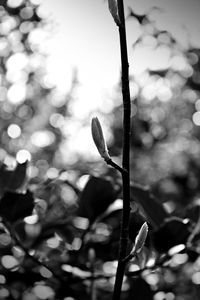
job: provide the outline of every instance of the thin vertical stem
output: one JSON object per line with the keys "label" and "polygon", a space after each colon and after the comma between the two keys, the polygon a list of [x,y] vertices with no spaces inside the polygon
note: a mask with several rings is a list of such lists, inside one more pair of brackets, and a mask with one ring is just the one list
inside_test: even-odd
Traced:
{"label": "thin vertical stem", "polygon": [[130,100],[129,77],[129,67],[127,49],[126,32],[123,0],[117,0],[119,16],[121,23],[119,27],[120,46],[121,58],[121,63],[122,75],[121,79],[123,100],[123,149],[122,168],[127,172],[122,172],[123,192],[123,207],[121,227],[120,238],[119,253],[119,257],[113,295],[113,300],[120,300],[121,291],[123,280],[126,264],[125,258],[127,254],[128,236],[129,221],[130,211],[130,125],[131,105]]}

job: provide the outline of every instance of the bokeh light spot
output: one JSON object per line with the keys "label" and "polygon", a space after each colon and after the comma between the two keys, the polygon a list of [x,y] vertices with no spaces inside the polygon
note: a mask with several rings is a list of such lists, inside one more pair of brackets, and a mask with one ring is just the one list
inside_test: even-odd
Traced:
{"label": "bokeh light spot", "polygon": [[33,215],[31,216],[25,217],[24,219],[25,223],[29,224],[33,225],[31,224],[36,224],[38,220],[38,216],[37,215]]}
{"label": "bokeh light spot", "polygon": [[10,255],[5,255],[1,258],[1,262],[3,266],[7,269],[12,269],[18,266],[19,264],[19,263],[16,258]]}
{"label": "bokeh light spot", "polygon": [[2,233],[0,236],[0,246],[2,247],[6,246],[5,247],[9,245],[11,243],[11,239],[10,235],[6,233]]}
{"label": "bokeh light spot", "polygon": [[8,297],[9,295],[9,291],[5,288],[1,287],[3,288],[0,288],[0,299],[4,299]]}
{"label": "bokeh light spot", "polygon": [[31,18],[33,15],[33,9],[30,7],[25,7],[21,10],[20,15],[21,17],[26,20]]}
{"label": "bokeh light spot", "polygon": [[22,84],[16,84],[18,83],[14,84],[9,88],[7,95],[8,99],[11,103],[12,103],[17,105],[21,103],[25,100],[26,92],[26,86]]}
{"label": "bokeh light spot", "polygon": [[165,300],[166,298],[165,297],[165,293],[162,291],[157,292],[154,296],[154,300]]}
{"label": "bokeh light spot", "polygon": [[50,299],[54,296],[54,292],[52,288],[48,286],[38,285],[37,286],[33,288],[34,292],[39,299]]}
{"label": "bokeh light spot", "polygon": [[25,149],[22,149],[18,151],[16,155],[16,159],[18,163],[23,163],[28,160],[29,162],[31,159],[31,155],[29,151]]}
{"label": "bokeh light spot", "polygon": [[0,44],[0,56],[6,56],[8,52],[9,47],[8,42],[6,39],[2,38],[1,37]]}
{"label": "bokeh light spot", "polygon": [[6,279],[4,275],[0,275],[0,284],[5,284],[6,283]]}
{"label": "bokeh light spot", "polygon": [[14,139],[19,137],[21,135],[21,131],[20,127],[16,124],[13,124],[9,125],[9,126],[7,130],[7,134],[8,132],[9,137]]}
{"label": "bokeh light spot", "polygon": [[200,111],[200,99],[197,99],[196,103],[195,101],[195,107],[197,111]]}
{"label": "bokeh light spot", "polygon": [[20,70],[26,67],[26,66],[28,62],[28,60],[25,54],[23,53],[15,53],[17,54],[13,54],[7,61],[6,64],[8,69],[12,69],[16,70],[16,69]]}
{"label": "bokeh light spot", "polygon": [[36,223],[37,224],[25,224],[25,231],[27,235],[31,238],[35,238],[39,236],[37,235],[39,235],[41,231],[41,227],[40,224]]}
{"label": "bokeh light spot", "polygon": [[58,177],[59,173],[59,171],[55,168],[51,167],[53,168],[50,168],[48,169],[46,174],[49,179],[53,179]]}
{"label": "bokeh light spot", "polygon": [[195,272],[197,273],[192,274],[192,281],[194,284],[198,284],[199,286],[200,282],[200,272]]}
{"label": "bokeh light spot", "polygon": [[145,276],[145,279],[147,282],[148,283],[151,285],[156,286],[154,285],[158,284],[159,280],[159,278],[158,274],[152,273],[153,274],[149,274]]}
{"label": "bokeh light spot", "polygon": [[5,101],[6,99],[7,93],[7,89],[4,87],[0,87],[0,101]]}
{"label": "bokeh light spot", "polygon": [[7,5],[13,8],[15,8],[21,5],[24,1],[25,0],[8,0],[7,3]]}
{"label": "bokeh light spot", "polygon": [[52,277],[52,273],[45,267],[41,267],[40,269],[40,273],[43,277],[47,278],[51,278]]}
{"label": "bokeh light spot", "polygon": [[172,259],[172,265],[177,266],[175,265],[180,265],[186,263],[188,259],[188,255],[185,253],[181,254],[175,254]]}
{"label": "bokeh light spot", "polygon": [[199,112],[195,112],[192,117],[192,119],[195,125],[200,126],[200,112],[198,111]]}
{"label": "bokeh light spot", "polygon": [[47,240],[47,245],[51,248],[57,248],[59,246],[60,242],[60,241],[56,236],[54,237],[53,237]]}
{"label": "bokeh light spot", "polygon": [[63,126],[64,122],[64,118],[61,114],[55,113],[51,115],[50,118],[50,123],[53,127],[57,128],[61,128]]}
{"label": "bokeh light spot", "polygon": [[45,131],[38,131],[32,134],[31,139],[32,144],[38,147],[42,147],[40,148],[46,147],[52,144],[55,140],[55,135],[51,132],[47,130],[43,130]]}

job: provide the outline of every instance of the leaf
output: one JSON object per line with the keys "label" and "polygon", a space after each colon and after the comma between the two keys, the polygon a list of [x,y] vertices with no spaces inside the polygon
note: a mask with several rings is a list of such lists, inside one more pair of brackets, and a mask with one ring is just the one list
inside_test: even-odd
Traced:
{"label": "leaf", "polygon": [[147,220],[152,226],[155,229],[159,227],[163,222],[166,218],[170,217],[170,216],[166,211],[163,206],[152,194],[149,188],[141,186],[141,185],[135,183],[131,183],[131,199],[136,201],[139,205]]}
{"label": "leaf", "polygon": [[188,218],[196,224],[198,221],[200,217],[200,203],[196,202],[198,203],[193,203],[189,205],[185,208],[183,212],[181,210],[181,214],[180,216],[184,218]]}
{"label": "leaf", "polygon": [[117,0],[108,0],[108,2],[109,10],[114,20],[118,27],[119,26],[121,25],[121,21],[119,15]]}
{"label": "leaf", "polygon": [[116,194],[111,182],[102,178],[92,176],[88,181],[84,189],[81,194],[78,203],[79,201],[78,215],[82,217],[88,218],[91,224],[99,215],[100,215],[106,210],[111,203],[113,203],[116,198]]}
{"label": "leaf", "polygon": [[185,244],[190,234],[189,226],[189,222],[185,222],[185,220],[177,217],[170,217],[169,219],[165,220],[165,221],[152,235],[154,245],[156,249],[160,252],[165,252],[167,251],[174,246],[181,244]]}
{"label": "leaf", "polygon": [[34,205],[34,201],[32,193],[29,191],[27,191],[26,194],[11,192],[6,192],[0,202],[0,215],[8,221],[13,222],[17,221],[26,217],[26,216],[31,215]]}
{"label": "leaf", "polygon": [[151,289],[149,284],[143,279],[139,277],[137,278],[132,278],[130,281],[130,288],[128,298],[128,300],[130,299],[139,300],[153,300],[153,293]]}
{"label": "leaf", "polygon": [[21,164],[18,163],[15,169],[11,174],[10,179],[7,186],[7,189],[10,190],[14,191],[18,189],[23,185],[26,178],[26,174],[27,166],[28,161],[25,162]]}
{"label": "leaf", "polygon": [[135,239],[135,244],[131,252],[131,253],[135,254],[136,253],[140,253],[142,249],[143,248],[147,237],[148,231],[148,226],[146,222],[144,222],[140,229],[138,234],[137,235]]}
{"label": "leaf", "polygon": [[17,272],[7,272],[6,275],[6,280],[7,284],[15,284],[17,282],[23,282],[24,285],[30,286],[34,285],[34,283],[45,279],[44,278],[38,271],[38,273],[34,272],[31,269],[30,271],[26,270],[24,273],[16,271]]}
{"label": "leaf", "polygon": [[6,165],[2,164],[0,167],[0,192],[1,196],[6,190],[12,191],[15,191],[23,186],[24,182],[25,182],[26,176],[27,162],[26,162],[22,164],[17,164],[16,168],[13,170],[9,170]]}

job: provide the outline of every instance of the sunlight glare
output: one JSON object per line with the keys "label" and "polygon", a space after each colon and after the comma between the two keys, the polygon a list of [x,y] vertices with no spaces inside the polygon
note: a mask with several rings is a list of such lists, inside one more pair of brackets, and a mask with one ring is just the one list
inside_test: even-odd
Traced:
{"label": "sunlight glare", "polygon": [[42,148],[45,147],[50,146],[55,140],[55,136],[52,132],[47,130],[42,130],[44,131],[37,131],[32,134],[31,138],[31,142],[34,146]]}
{"label": "sunlight glare", "polygon": [[192,117],[193,121],[193,122],[196,126],[200,126],[200,111],[196,112],[195,112]]}
{"label": "sunlight glare", "polygon": [[19,70],[21,70],[27,66],[28,60],[27,56],[23,53],[16,53],[14,54],[7,60],[6,65],[8,69]]}
{"label": "sunlight glare", "polygon": [[18,163],[23,163],[27,161],[30,161],[31,159],[31,155],[29,151],[25,149],[22,149],[18,151],[16,155],[16,159]]}
{"label": "sunlight glare", "polygon": [[25,0],[8,0],[7,3],[7,5],[13,8],[15,8],[21,5],[24,1]]}
{"label": "sunlight glare", "polygon": [[15,268],[19,266],[19,263],[16,258],[10,255],[4,255],[1,259],[1,264],[7,269],[11,269]]}
{"label": "sunlight glare", "polygon": [[36,285],[33,289],[33,290],[35,294],[38,298],[43,300],[48,299],[53,299],[53,298],[55,294],[55,293],[51,287],[43,285],[38,285],[40,284]]}
{"label": "sunlight glare", "polygon": [[25,99],[26,93],[26,86],[23,84],[19,84],[15,83],[17,84],[13,84],[8,90],[7,96],[10,103],[11,102],[13,104],[18,105],[22,103]]}
{"label": "sunlight glare", "polygon": [[16,124],[10,124],[7,130],[7,132],[10,138],[14,138],[12,139],[18,138],[21,134],[21,128]]}

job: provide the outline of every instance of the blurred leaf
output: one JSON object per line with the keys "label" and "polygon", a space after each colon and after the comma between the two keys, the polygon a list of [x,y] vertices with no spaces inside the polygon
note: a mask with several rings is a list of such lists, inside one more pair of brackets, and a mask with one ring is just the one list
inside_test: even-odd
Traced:
{"label": "blurred leaf", "polygon": [[152,225],[153,228],[157,228],[162,224],[164,220],[170,216],[166,211],[161,203],[158,202],[156,198],[152,195],[150,189],[148,188],[132,182],[131,187],[131,199],[137,201],[148,222]]}
{"label": "blurred leaf", "polygon": [[170,219],[165,220],[163,224],[153,233],[153,239],[154,245],[157,250],[161,252],[165,252],[169,250],[171,248],[176,245],[183,244],[185,244],[189,235],[190,235],[189,224],[188,222],[185,222],[185,220],[180,218],[174,217],[168,218]]}
{"label": "blurred leaf", "polygon": [[168,71],[168,69],[159,69],[157,70],[149,70],[149,74],[152,75],[159,75],[161,77],[165,77]]}
{"label": "blurred leaf", "polygon": [[181,211],[181,217],[186,218],[188,218],[196,224],[198,222],[200,215],[200,204],[198,203],[192,203],[192,204],[188,206],[183,210],[185,211]]}
{"label": "blurred leaf", "polygon": [[191,249],[186,249],[186,252],[188,256],[188,258],[190,262],[194,262],[198,259],[199,255],[198,251]]}
{"label": "blurred leaf", "polygon": [[121,21],[119,16],[118,5],[117,1],[115,0],[108,0],[109,10],[116,24],[119,26],[121,25]]}
{"label": "blurred leaf", "polygon": [[34,283],[44,279],[40,273],[36,273],[31,271],[25,270],[27,271],[23,273],[21,272],[8,272],[6,275],[6,280],[7,284],[9,284],[14,283],[18,281],[22,282],[28,286],[30,286],[34,285]]}
{"label": "blurred leaf", "polygon": [[27,166],[28,161],[25,162],[21,164],[18,163],[15,169],[10,175],[10,179],[7,186],[7,189],[10,190],[14,191],[18,189],[23,185],[26,178],[26,174]]}
{"label": "blurred leaf", "polygon": [[3,164],[1,165],[0,170],[0,194],[7,190],[11,191],[15,191],[21,187],[22,187],[25,181],[26,177],[27,161],[25,163],[21,164],[18,163],[15,169],[13,170],[8,170],[7,167]]}
{"label": "blurred leaf", "polygon": [[6,192],[0,202],[0,215],[7,220],[11,222],[14,222],[20,219],[22,219],[29,215],[31,215],[34,205],[34,201],[32,193],[29,191],[27,191],[26,194],[17,193],[11,192]]}
{"label": "blurred leaf", "polygon": [[101,214],[106,210],[111,203],[113,203],[116,197],[116,194],[112,185],[111,182],[102,178],[92,176],[88,181],[79,199],[79,202],[78,215],[82,217],[88,218],[91,223]]}
{"label": "blurred leaf", "polygon": [[151,289],[149,284],[143,279],[139,277],[137,278],[135,278],[131,279],[130,283],[130,289],[129,293],[128,298],[127,300],[131,299],[138,300],[153,300],[153,293]]}
{"label": "blurred leaf", "polygon": [[112,214],[118,211],[122,211],[123,205],[123,200],[121,199],[117,199],[112,203],[110,204],[104,212],[100,215],[98,217],[95,221],[95,222],[99,222],[107,220]]}

